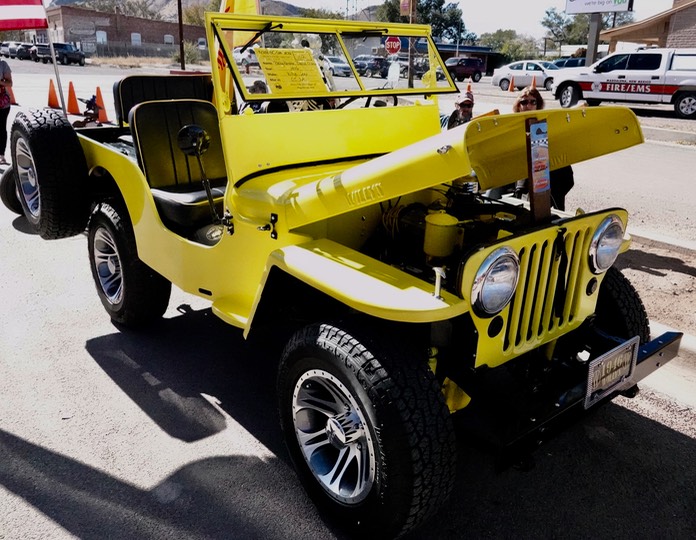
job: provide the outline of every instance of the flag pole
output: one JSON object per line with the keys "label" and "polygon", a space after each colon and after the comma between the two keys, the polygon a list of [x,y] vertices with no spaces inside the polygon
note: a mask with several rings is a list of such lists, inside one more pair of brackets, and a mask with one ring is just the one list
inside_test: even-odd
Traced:
{"label": "flag pole", "polygon": [[[67,113],[65,100],[63,92],[62,85],[58,69],[54,47],[53,42],[51,38],[50,32],[50,28],[46,28],[47,32],[46,33],[48,38],[52,61],[57,82],[59,96],[60,96],[61,107],[64,115],[67,117]],[[46,21],[47,19],[47,15],[46,13]]]}

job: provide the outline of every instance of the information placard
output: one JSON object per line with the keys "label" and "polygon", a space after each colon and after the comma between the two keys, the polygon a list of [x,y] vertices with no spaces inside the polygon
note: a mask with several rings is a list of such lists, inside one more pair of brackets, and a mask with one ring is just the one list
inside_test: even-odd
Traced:
{"label": "information placard", "polygon": [[315,94],[327,91],[323,78],[310,50],[306,49],[282,49],[258,48],[256,52],[261,69],[264,74],[271,93],[275,96],[286,94],[296,96],[300,94]]}

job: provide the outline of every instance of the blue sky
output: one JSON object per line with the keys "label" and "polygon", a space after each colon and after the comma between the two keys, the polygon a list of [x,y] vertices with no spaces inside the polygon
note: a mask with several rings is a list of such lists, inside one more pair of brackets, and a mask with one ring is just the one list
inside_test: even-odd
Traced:
{"label": "blue sky", "polygon": [[[543,37],[545,32],[540,23],[547,8],[555,7],[560,11],[565,10],[566,0],[448,0],[458,3],[463,13],[463,19],[467,29],[479,35],[499,29],[513,29],[522,34],[527,34],[537,38]],[[345,13],[346,9],[351,13],[369,6],[382,3],[378,0],[284,0],[299,7],[324,8]],[[672,7],[673,0],[634,0],[634,20],[639,21]]]}

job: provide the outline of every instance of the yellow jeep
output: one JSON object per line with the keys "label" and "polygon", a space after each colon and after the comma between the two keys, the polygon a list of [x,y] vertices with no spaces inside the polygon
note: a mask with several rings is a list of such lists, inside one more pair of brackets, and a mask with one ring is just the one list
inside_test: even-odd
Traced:
{"label": "yellow jeep", "polygon": [[[612,264],[629,245],[626,210],[615,207],[592,213],[564,213],[549,206],[549,171],[642,143],[641,128],[630,109],[609,107],[484,116],[442,133],[437,96],[458,92],[426,26],[207,13],[206,20],[212,70],[210,74],[126,77],[114,86],[117,126],[75,129],[60,113],[46,110],[19,113],[11,129],[11,151],[18,196],[26,217],[44,238],[60,238],[88,231],[89,258],[97,291],[110,318],[124,326],[144,326],[163,316],[172,285],[210,301],[212,312],[247,335],[265,326],[286,337],[277,377],[278,407],[289,454],[305,487],[320,507],[345,526],[392,538],[414,529],[443,504],[454,486],[456,453],[453,414],[478,426],[476,433],[498,443],[501,459],[518,456],[567,417],[622,394],[635,395],[638,381],[677,354],[681,334],[670,333],[650,342],[648,319],[636,291]],[[529,177],[530,199],[487,197],[487,191]],[[383,78],[366,76],[365,65],[351,59],[361,55],[395,57]],[[344,60],[352,72],[341,78],[331,71],[324,54]],[[234,59],[252,47],[259,65],[239,64]]]}

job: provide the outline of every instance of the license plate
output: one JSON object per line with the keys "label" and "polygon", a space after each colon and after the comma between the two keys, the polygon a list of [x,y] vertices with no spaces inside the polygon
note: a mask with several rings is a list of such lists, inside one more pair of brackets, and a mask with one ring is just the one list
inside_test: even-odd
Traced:
{"label": "license plate", "polygon": [[631,376],[635,367],[639,345],[639,337],[636,336],[590,362],[584,408],[589,408],[610,393]]}

